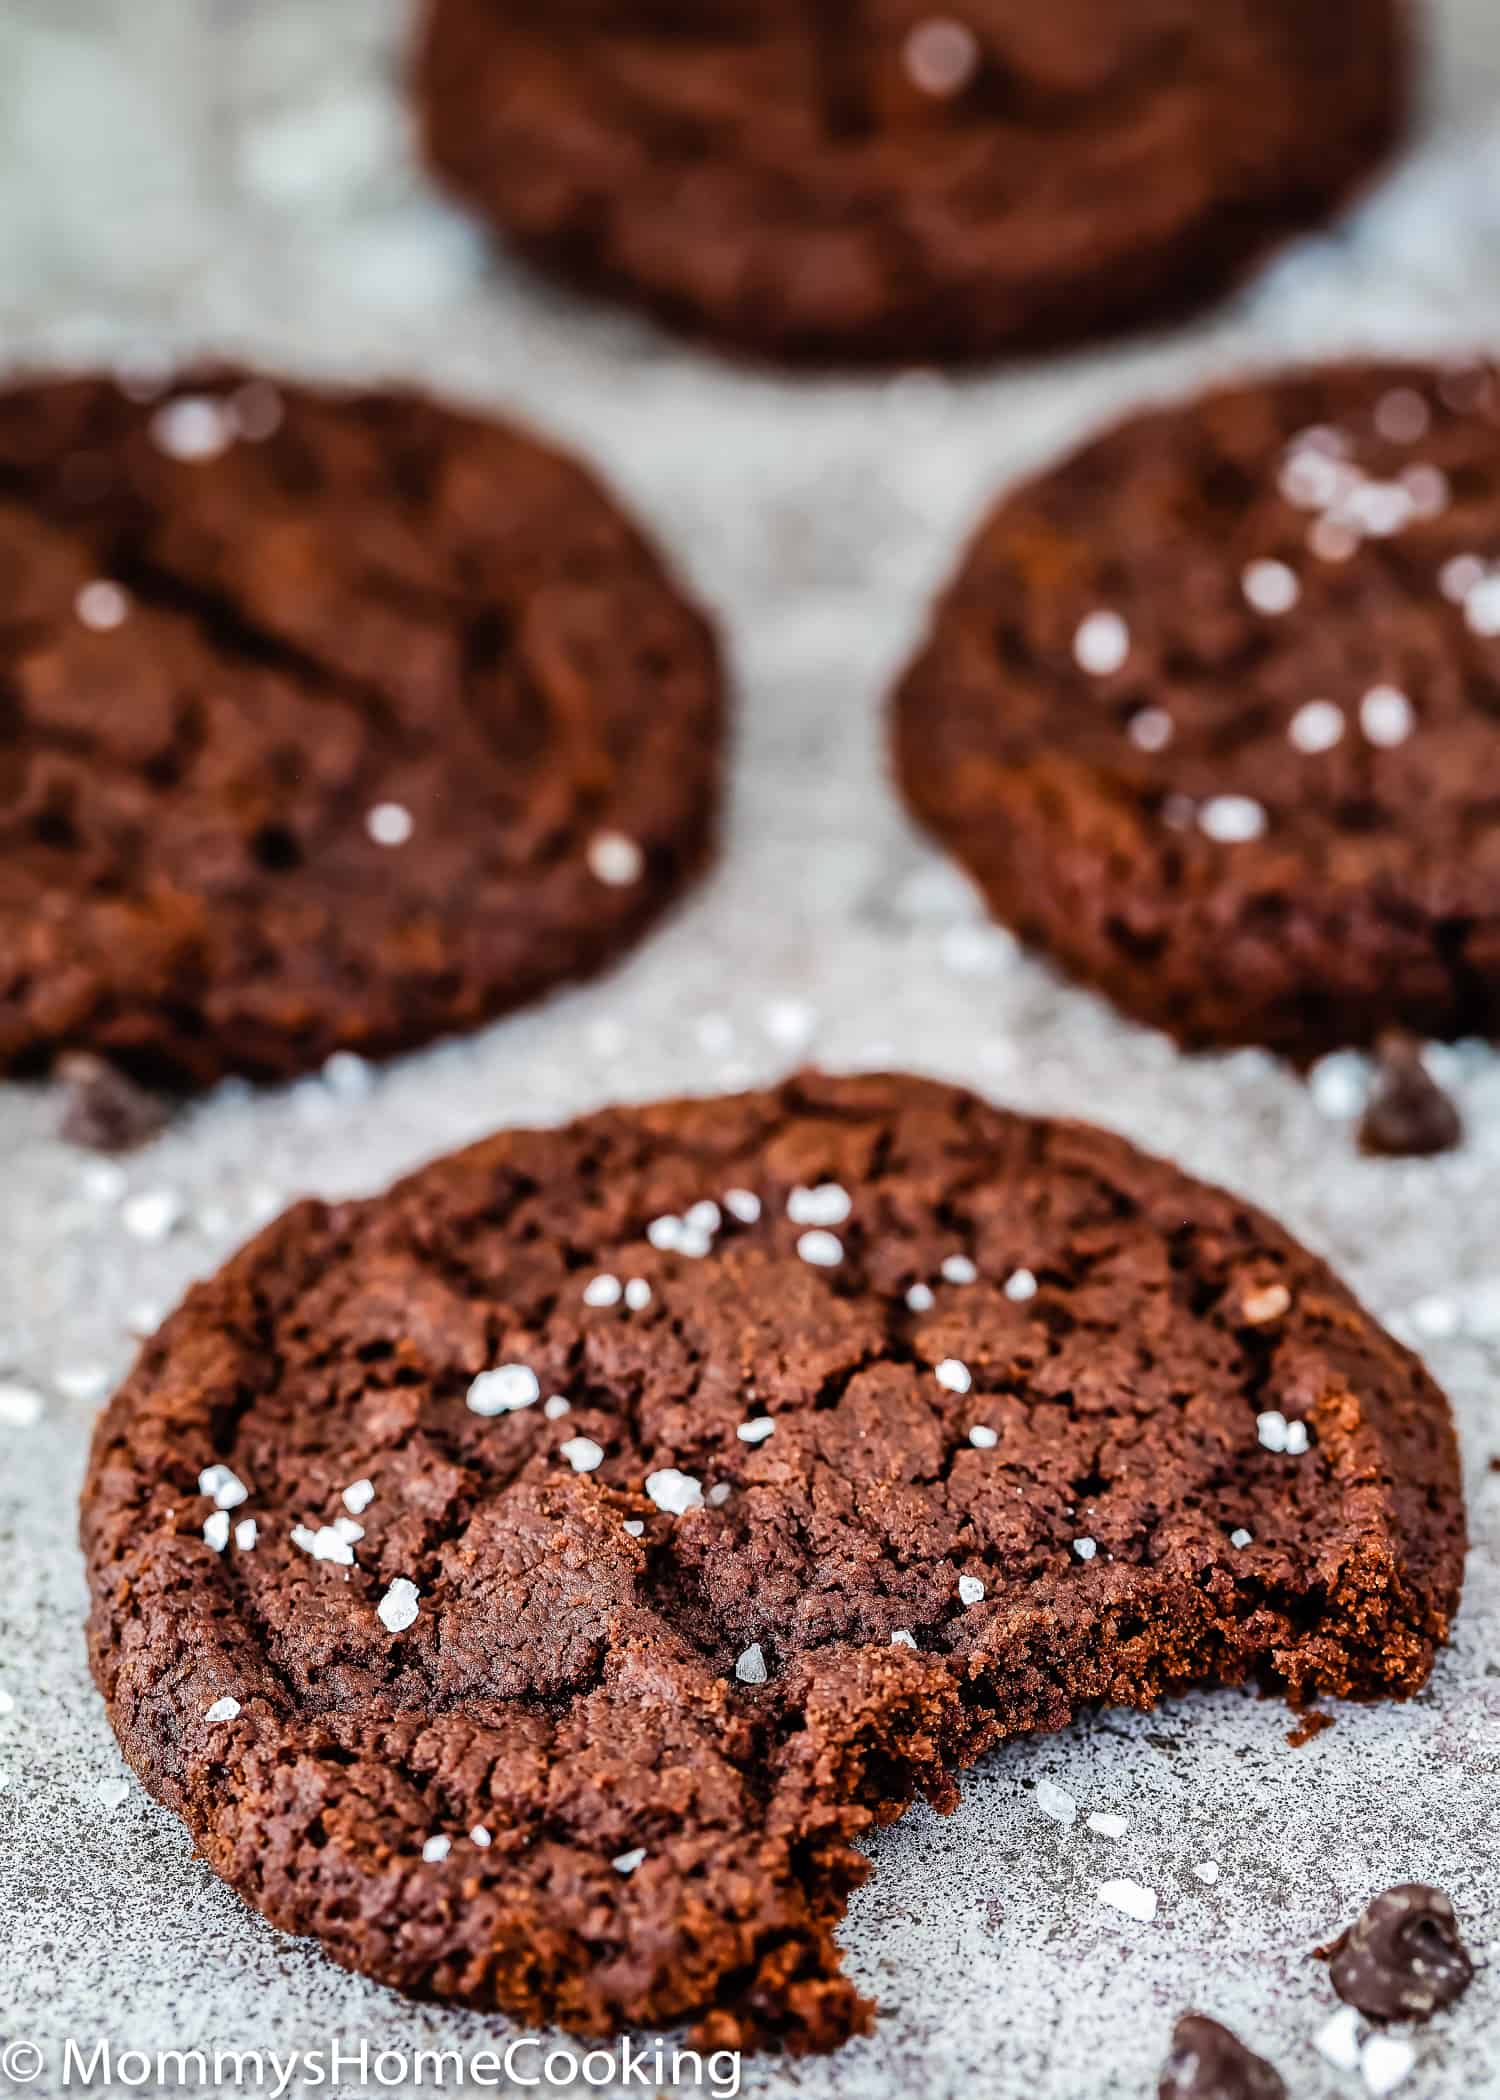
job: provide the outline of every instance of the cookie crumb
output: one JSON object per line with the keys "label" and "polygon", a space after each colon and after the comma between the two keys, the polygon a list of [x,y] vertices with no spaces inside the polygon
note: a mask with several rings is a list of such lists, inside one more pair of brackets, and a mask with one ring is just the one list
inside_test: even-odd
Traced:
{"label": "cookie crumb", "polygon": [[1358,1130],[1359,1149],[1368,1154],[1390,1157],[1429,1157],[1454,1149],[1463,1141],[1463,1122],[1455,1104],[1428,1071],[1418,1039],[1398,1031],[1389,1031],[1379,1040],[1376,1078]]}
{"label": "cookie crumb", "polygon": [[58,1060],[54,1071],[64,1087],[64,1103],[58,1131],[64,1141],[83,1149],[111,1153],[133,1150],[155,1139],[170,1121],[170,1109],[162,1099],[137,1084],[108,1060],[85,1052],[69,1052]]}

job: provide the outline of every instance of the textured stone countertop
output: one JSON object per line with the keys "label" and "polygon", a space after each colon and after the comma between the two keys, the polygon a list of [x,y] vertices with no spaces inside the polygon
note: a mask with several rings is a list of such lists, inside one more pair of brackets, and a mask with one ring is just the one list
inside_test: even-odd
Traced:
{"label": "textured stone countertop", "polygon": [[[287,2049],[364,2036],[394,2050],[504,2038],[505,2023],[408,2005],[273,1932],[192,1859],[183,1830],[128,1778],[84,1669],[74,1503],[91,1416],[132,1355],[132,1335],[293,1193],[369,1190],[421,1158],[504,1122],[552,1120],[611,1099],[734,1086],[812,1057],[833,1067],[893,1063],[956,1077],[1019,1106],[1089,1114],[1259,1199],[1336,1263],[1379,1314],[1424,1349],[1460,1412],[1475,1541],[1458,1635],[1422,1696],[1403,1709],[1335,1709],[1336,1726],[1292,1749],[1284,1709],[1243,1695],[1196,1696],[1146,1717],[1105,1713],[999,1753],[968,1777],[954,1818],[919,1810],[877,1842],[878,1877],[854,1899],[844,1936],[854,1974],[886,2007],[875,2034],[826,2061],[746,2063],[744,2091],[773,2100],[1137,2100],[1152,2093],[1173,2016],[1190,2005],[1223,2016],[1280,2066],[1294,2100],[1361,2094],[1312,2044],[1335,2001],[1310,1950],[1386,1883],[1415,1876],[1447,1887],[1488,1965],[1462,2004],[1415,2034],[1409,2100],[1500,2096],[1500,1471],[1500,1061],[1478,1048],[1448,1054],[1471,1134],[1462,1152],[1429,1164],[1361,1160],[1348,1127],[1363,1068],[1335,1059],[1307,1086],[1259,1055],[1185,1060],[1016,952],[904,820],[882,776],[881,693],[988,487],[1125,402],[1177,389],[1196,374],[1334,347],[1500,342],[1500,13],[1489,0],[1440,4],[1423,128],[1412,152],[1349,226],[1303,244],[1212,322],[1171,337],[968,380],[790,381],[734,370],[523,280],[430,193],[413,164],[396,91],[405,8],[390,0],[7,0],[0,7],[0,344],[8,361],[233,346],[294,370],[400,373],[520,410],[594,455],[643,511],[727,626],[740,696],[730,824],[719,870],[664,930],[608,978],[460,1043],[401,1060],[353,1096],[314,1080],[276,1093],[227,1088],[126,1164],[129,1190],[171,1190],[183,1215],[164,1239],[132,1238],[95,1165],[56,1140],[57,1102],[42,1087],[0,1087],[0,1376],[40,1395],[39,1419],[0,1424],[0,2040],[34,2039],[50,2062],[25,2091],[61,2092],[63,2036],[140,2046]],[[1157,1891],[1155,1921],[1139,1924],[1098,1900],[1115,1875]],[[1047,1780],[1078,1803],[1071,1828],[1040,1810]],[[1114,1840],[1086,1826],[1094,1810],[1126,1819]]]}

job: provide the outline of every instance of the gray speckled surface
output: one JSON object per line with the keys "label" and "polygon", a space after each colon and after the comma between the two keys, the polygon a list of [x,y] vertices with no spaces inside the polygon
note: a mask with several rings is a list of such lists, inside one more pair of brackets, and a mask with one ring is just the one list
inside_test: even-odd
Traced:
{"label": "gray speckled surface", "polygon": [[[182,1830],[128,1781],[83,1668],[73,1503],[96,1394],[124,1370],[138,1324],[293,1192],[370,1189],[421,1157],[508,1120],[544,1121],[615,1098],[731,1086],[812,1055],[835,1067],[888,1061],[956,1076],[1020,1105],[1092,1114],[1258,1197],[1346,1271],[1374,1308],[1423,1346],[1460,1410],[1476,1543],[1458,1636],[1423,1696],[1404,1709],[1339,1711],[1334,1729],[1291,1750],[1283,1710],[1236,1695],[1199,1696],[1147,1718],[1106,1714],[990,1758],[951,1821],[920,1810],[878,1843],[879,1876],[854,1902],[845,1935],[852,1969],[887,2007],[875,2035],[826,2062],[746,2064],[746,2092],[811,2100],[1109,2100],[1150,2094],[1173,2015],[1191,2004],[1229,2019],[1280,2065],[1294,2097],[1329,2100],[1365,2089],[1317,2055],[1311,2038],[1335,2002],[1307,1951],[1382,1884],[1413,1875],[1447,1885],[1489,1965],[1461,2006],[1416,2035],[1409,2100],[1478,2100],[1500,2092],[1500,1904],[1495,1875],[1500,1738],[1500,1359],[1500,1063],[1481,1050],[1450,1057],[1472,1132],[1464,1152],[1434,1164],[1376,1165],[1355,1157],[1344,1115],[1361,1074],[1335,1064],[1311,1092],[1257,1056],[1187,1061],[1055,980],[978,921],[965,889],[912,834],[882,781],[878,698],[986,489],[1122,401],[1177,388],[1193,373],[1320,347],[1500,340],[1500,21],[1490,0],[1441,5],[1423,139],[1349,229],[1302,246],[1229,311],[1170,339],[971,381],[781,382],[700,360],[619,316],[582,311],[499,265],[413,171],[393,89],[404,8],[385,0],[5,0],[0,10],[0,343],[7,358],[85,358],[141,345],[243,347],[289,368],[402,372],[523,410],[593,453],[636,500],[728,625],[741,707],[729,837],[719,871],[666,930],[609,979],[470,1040],[397,1063],[358,1099],[313,1082],[274,1094],[227,1089],[127,1165],[129,1188],[175,1191],[183,1221],[159,1243],[133,1238],[86,1160],[55,1141],[56,1102],[42,1089],[0,1088],[0,1373],[41,1396],[40,1419],[0,1429],[0,2042],[33,2039],[49,2060],[25,2091],[59,2093],[65,2035],[143,2047],[310,2048],[334,2036],[395,2048],[504,2041],[506,2024],[409,2006],[273,1933],[192,1860]],[[1099,1882],[1123,1874],[1158,1892],[1155,1921],[1139,1924],[1100,1904]],[[1038,1812],[1043,1777],[1077,1797],[1071,1829]],[[1085,1827],[1095,1809],[1128,1819],[1114,1841]]]}

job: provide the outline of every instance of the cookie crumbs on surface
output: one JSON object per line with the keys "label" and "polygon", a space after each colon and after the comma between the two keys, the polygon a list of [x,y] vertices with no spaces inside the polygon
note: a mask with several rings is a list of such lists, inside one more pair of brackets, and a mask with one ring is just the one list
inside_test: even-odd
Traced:
{"label": "cookie crumbs on surface", "polygon": [[935,16],[917,21],[908,32],[903,48],[903,61],[909,77],[920,91],[936,98],[949,98],[961,92],[970,83],[978,69],[982,55],[978,40],[966,24],[951,17]]}
{"label": "cookie crumbs on surface", "polygon": [[623,1876],[629,1876],[642,1864],[647,1855],[645,1847],[638,1847],[614,1857],[611,1864],[616,1872]]}
{"label": "cookie crumbs on surface", "polygon": [[387,800],[372,806],[367,813],[365,821],[367,833],[373,842],[380,846],[394,848],[405,844],[412,838],[415,826],[411,811],[405,805]]}
{"label": "cookie crumbs on surface", "polygon": [[528,1365],[508,1363],[478,1375],[469,1386],[466,1401],[469,1410],[482,1417],[491,1417],[529,1406],[540,1396],[540,1384],[534,1371]]}
{"label": "cookie crumbs on surface", "polygon": [[221,1553],[227,1548],[230,1531],[230,1519],[227,1512],[217,1509],[204,1522],[202,1529],[203,1540],[216,1552]]}
{"label": "cookie crumbs on surface", "polygon": [[810,1230],[801,1234],[796,1244],[796,1251],[801,1259],[813,1266],[832,1267],[841,1263],[844,1251],[841,1241],[831,1232],[824,1230]]}
{"label": "cookie crumbs on surface", "polygon": [[1097,1892],[1100,1900],[1142,1923],[1153,1922],[1157,1913],[1157,1896],[1154,1890],[1126,1877],[1101,1883]]}
{"label": "cookie crumbs on surface", "polygon": [[375,1498],[375,1488],[369,1477],[362,1477],[344,1488],[341,1497],[345,1507],[351,1515],[360,1516],[367,1510]]}
{"label": "cookie crumbs on surface", "polygon": [[1220,794],[1209,797],[1198,809],[1197,818],[1200,828],[1206,836],[1217,843],[1230,844],[1248,843],[1263,837],[1267,831],[1268,820],[1265,808],[1251,797],[1235,794]]}
{"label": "cookie crumbs on surface", "polygon": [[976,1424],[970,1427],[969,1442],[975,1449],[994,1449],[998,1444],[998,1433],[993,1427],[983,1424]]}
{"label": "cookie crumbs on surface", "polygon": [[182,1221],[184,1209],[181,1199],[174,1191],[164,1188],[141,1191],[126,1199],[121,1208],[121,1218],[126,1230],[134,1237],[152,1243],[164,1241]]}
{"label": "cookie crumbs on surface", "polygon": [[847,1190],[838,1183],[824,1183],[813,1187],[799,1186],[790,1191],[787,1201],[787,1215],[793,1223],[809,1226],[834,1226],[845,1222],[852,1210],[852,1200]]}
{"label": "cookie crumbs on surface", "polygon": [[934,1293],[927,1284],[919,1282],[912,1285],[905,1294],[905,1302],[909,1310],[919,1313],[930,1311],[935,1303]]}
{"label": "cookie crumbs on surface", "polygon": [[1077,1819],[1077,1805],[1074,1797],[1050,1779],[1043,1777],[1037,1781],[1033,1793],[1033,1800],[1039,1811],[1050,1819],[1070,1829]]}
{"label": "cookie crumbs on surface", "polygon": [[471,1843],[482,1849],[487,1849],[492,1843],[492,1833],[484,1824],[475,1824],[468,1833]]}
{"label": "cookie crumbs on surface", "polygon": [[897,1645],[916,1649],[917,1643],[914,1634],[908,1629],[902,1629],[894,1630],[890,1637],[890,1645]]}
{"label": "cookie crumbs on surface", "polygon": [[1101,609],[1090,614],[1079,624],[1073,640],[1073,656],[1080,669],[1093,676],[1106,677],[1118,672],[1127,660],[1130,649],[1130,635],[1125,620],[1117,613]]}
{"label": "cookie crumbs on surface", "polygon": [[1384,2035],[1374,2035],[1364,2042],[1360,2054],[1359,2067],[1367,2091],[1373,2096],[1382,2096],[1395,2090],[1410,2074],[1416,2063],[1416,2052],[1411,2043],[1402,2038]]}
{"label": "cookie crumbs on surface", "polygon": [[348,1541],[331,1525],[318,1526],[315,1530],[305,1525],[296,1525],[291,1530],[292,1542],[317,1561],[348,1567],[355,1565],[355,1557]]}
{"label": "cookie crumbs on surface", "polygon": [[658,1508],[670,1514],[680,1515],[700,1504],[703,1499],[700,1480],[675,1468],[665,1468],[651,1472],[645,1480],[645,1492]]}
{"label": "cookie crumbs on surface", "polygon": [[247,1552],[255,1550],[258,1540],[258,1525],[255,1517],[248,1517],[239,1521],[234,1528],[234,1539],[237,1549]]}
{"label": "cookie crumbs on surface", "polygon": [[206,1711],[204,1717],[205,1721],[216,1724],[231,1721],[239,1716],[242,1709],[239,1701],[232,1696],[226,1695],[214,1702]]}
{"label": "cookie crumbs on surface", "polygon": [[584,1435],[578,1435],[566,1441],[558,1447],[560,1456],[564,1457],[575,1473],[588,1473],[597,1469],[604,1461],[605,1452],[597,1441]]}
{"label": "cookie crumbs on surface", "polygon": [[1125,1835],[1128,1828],[1127,1818],[1116,1814],[1101,1812],[1092,1812],[1087,1818],[1087,1827],[1099,1835],[1109,1839],[1115,1840]]}
{"label": "cookie crumbs on surface", "polygon": [[1035,1297],[1038,1289],[1038,1281],[1033,1272],[1026,1268],[1018,1268],[1011,1273],[1004,1285],[1004,1295],[1013,1303],[1024,1303]]}
{"label": "cookie crumbs on surface", "polygon": [[633,839],[618,831],[603,831],[594,835],[587,848],[587,863],[590,871],[598,882],[611,887],[627,887],[639,881],[645,869],[645,855],[640,845]]}
{"label": "cookie crumbs on surface", "polygon": [[451,1839],[445,1835],[438,1834],[430,1837],[424,1842],[422,1849],[422,1859],[428,1863],[439,1863],[447,1858],[451,1850]]}
{"label": "cookie crumbs on surface", "polygon": [[651,1303],[652,1293],[650,1284],[644,1278],[632,1278],[627,1281],[624,1288],[624,1302],[630,1311],[642,1311]]}
{"label": "cookie crumbs on surface", "polygon": [[419,1589],[408,1578],[398,1577],[392,1581],[377,1606],[377,1617],[390,1633],[399,1633],[411,1628],[419,1614]]}
{"label": "cookie crumbs on surface", "polygon": [[592,1278],[585,1287],[582,1295],[585,1305],[596,1308],[609,1308],[619,1304],[623,1296],[623,1289],[619,1278],[611,1274],[602,1273]]}
{"label": "cookie crumbs on surface", "polygon": [[1087,1562],[1094,1559],[1098,1550],[1096,1541],[1090,1536],[1082,1536],[1074,1539],[1072,1543],[1074,1552],[1080,1560]]}
{"label": "cookie crumbs on surface", "polygon": [[1286,563],[1273,559],[1262,559],[1249,563],[1243,572],[1241,580],[1244,597],[1253,610],[1271,618],[1289,611],[1297,604],[1301,593],[1300,582],[1295,572]]}
{"label": "cookie crumbs on surface", "polygon": [[954,1358],[946,1358],[939,1362],[934,1371],[934,1376],[938,1384],[946,1390],[959,1394],[967,1393],[972,1387],[972,1374],[965,1364]]}
{"label": "cookie crumbs on surface", "polygon": [[739,1424],[736,1432],[738,1440],[751,1445],[758,1445],[770,1437],[774,1432],[775,1424],[771,1417],[758,1417]]}
{"label": "cookie crumbs on surface", "polygon": [[965,1608],[969,1608],[982,1601],[985,1595],[985,1584],[980,1578],[964,1575],[958,1579],[958,1593],[960,1601]]}
{"label": "cookie crumbs on surface", "polygon": [[121,626],[129,616],[131,605],[129,593],[114,580],[100,578],[92,580],[79,588],[74,601],[75,613],[81,624],[95,632],[110,632]]}
{"label": "cookie crumbs on surface", "polygon": [[751,1190],[736,1187],[725,1192],[724,1205],[729,1214],[742,1223],[751,1224],[758,1222],[761,1215],[761,1203],[759,1197]]}
{"label": "cookie crumbs on surface", "polygon": [[1288,728],[1288,739],[1297,750],[1307,755],[1321,754],[1336,747],[1344,736],[1346,724],[1342,709],[1326,699],[1316,699],[1303,704],[1293,716]]}
{"label": "cookie crumbs on surface", "polygon": [[941,1265],[941,1274],[946,1281],[952,1284],[962,1286],[973,1284],[978,1278],[977,1266],[968,1257],[955,1254],[944,1259]]}
{"label": "cookie crumbs on surface", "polygon": [[736,1675],[739,1681],[748,1684],[760,1684],[767,1681],[768,1673],[763,1650],[759,1643],[751,1643],[739,1656],[736,1663]]}

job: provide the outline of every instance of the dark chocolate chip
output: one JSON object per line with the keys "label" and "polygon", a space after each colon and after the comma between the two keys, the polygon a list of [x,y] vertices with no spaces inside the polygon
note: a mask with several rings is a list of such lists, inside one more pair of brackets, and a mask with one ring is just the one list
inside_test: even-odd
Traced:
{"label": "dark chocolate chip", "polygon": [[1158,2100],[1285,2100],[1285,2085],[1271,2064],[1249,2051],[1233,2032],[1215,2020],[1195,2013],[1180,2017],[1174,2029],[1171,2048],[1158,2083]]}
{"label": "dark chocolate chip", "polygon": [[79,1051],[60,1058],[56,1070],[67,1092],[59,1130],[65,1141],[84,1148],[111,1153],[134,1149],[158,1135],[170,1118],[169,1104],[138,1085],[105,1059]]}
{"label": "dark chocolate chip", "polygon": [[1389,1033],[1380,1040],[1378,1074],[1359,1129],[1360,1148],[1367,1153],[1399,1157],[1427,1156],[1454,1149],[1463,1139],[1463,1126],[1458,1110],[1427,1069],[1419,1042],[1406,1034]]}
{"label": "dark chocolate chip", "polygon": [[1329,1947],[1330,1977],[1340,1997],[1374,2019],[1424,2018],[1458,1998],[1473,1980],[1473,1964],[1463,1945],[1451,1900],[1440,1890],[1423,1884],[1401,1884],[1374,1897],[1356,1921]]}

